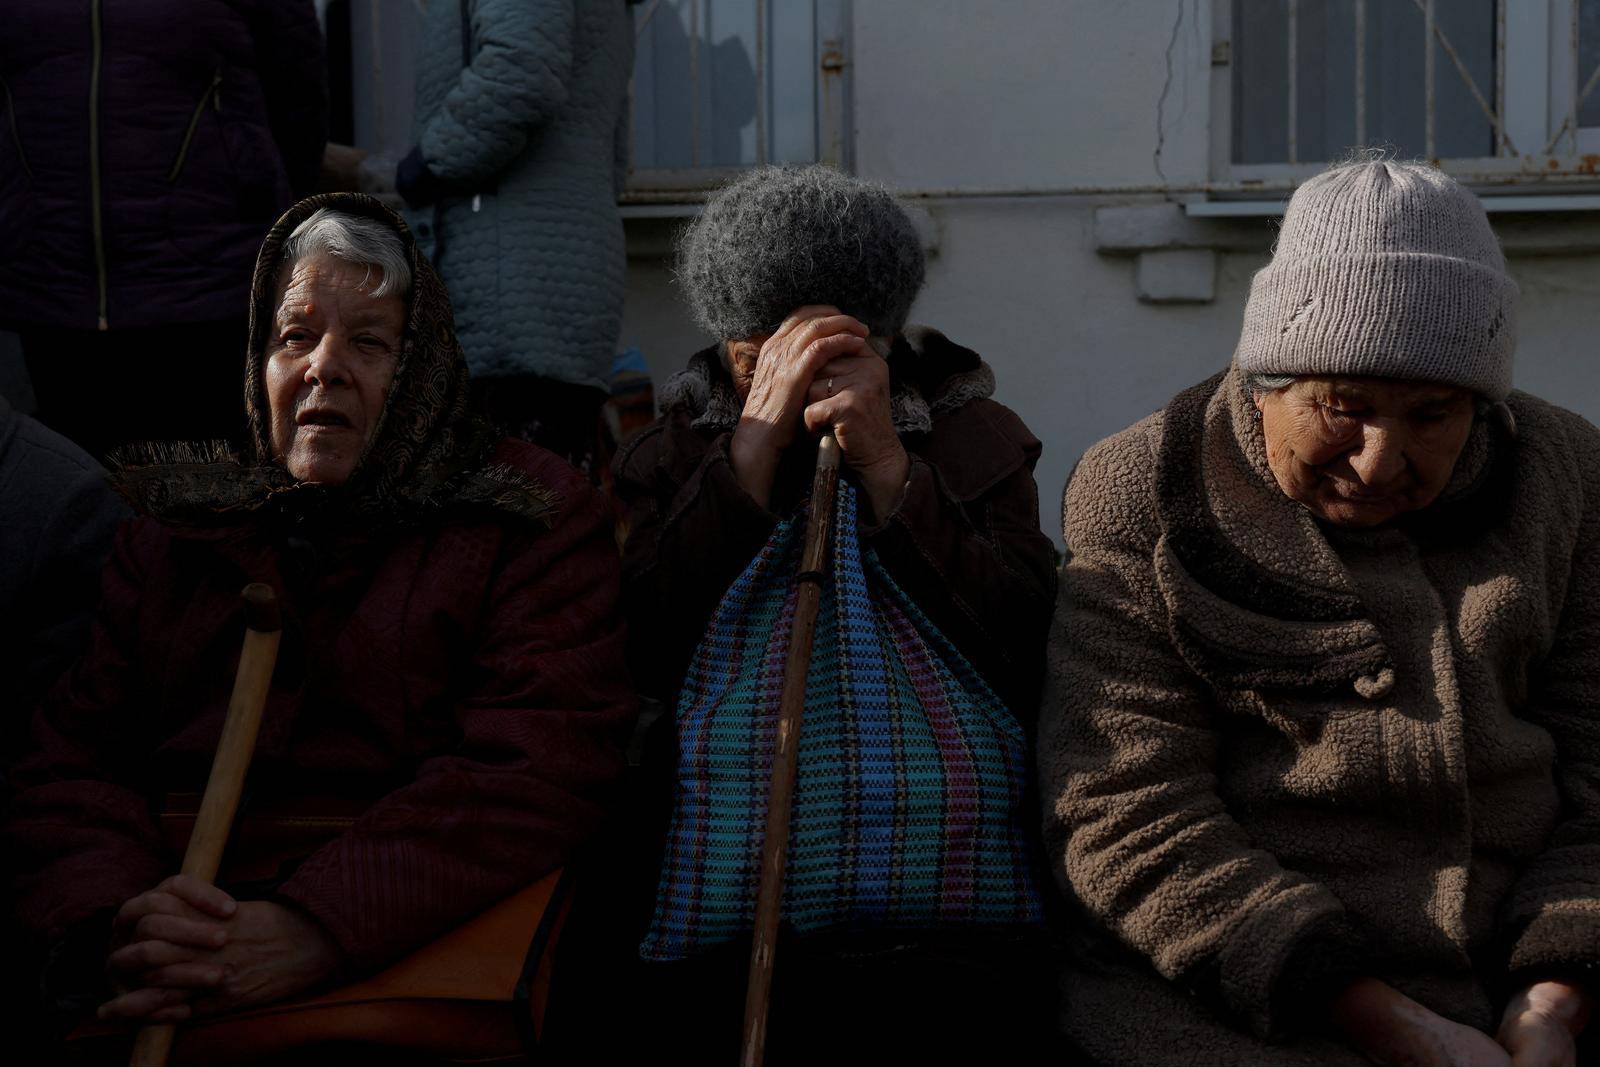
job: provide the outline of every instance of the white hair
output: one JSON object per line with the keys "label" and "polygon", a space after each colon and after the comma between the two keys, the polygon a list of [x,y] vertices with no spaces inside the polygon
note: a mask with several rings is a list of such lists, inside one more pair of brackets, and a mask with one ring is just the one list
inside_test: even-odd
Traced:
{"label": "white hair", "polygon": [[380,272],[380,282],[369,294],[378,298],[394,293],[403,297],[409,293],[412,279],[403,244],[395,232],[380,221],[321,207],[296,226],[283,246],[282,270],[291,270],[299,260],[317,254],[324,254],[367,268],[369,275],[374,268]]}
{"label": "white hair", "polygon": [[1297,379],[1296,375],[1278,374],[1252,373],[1246,376],[1246,388],[1252,397],[1256,397],[1273,394],[1293,384]]}
{"label": "white hair", "polygon": [[[1250,373],[1245,375],[1245,385],[1248,395],[1253,399],[1276,393],[1294,384],[1302,376],[1282,374]],[[1475,392],[1475,417],[1481,417],[1498,409],[1503,409],[1502,419],[1507,420],[1507,424],[1513,434],[1515,433],[1515,419],[1509,408],[1502,402],[1497,403]]]}

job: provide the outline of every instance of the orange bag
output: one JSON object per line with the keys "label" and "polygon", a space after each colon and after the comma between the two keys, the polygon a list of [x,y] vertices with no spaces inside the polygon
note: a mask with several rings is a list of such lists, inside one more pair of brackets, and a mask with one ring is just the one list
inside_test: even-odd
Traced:
{"label": "orange bag", "polygon": [[[557,941],[571,905],[571,879],[560,868],[368,979],[315,995],[179,1025],[170,1067],[232,1067],[326,1044],[352,1044],[429,1054],[444,1061],[476,1064],[525,1062],[542,1035]],[[272,865],[276,845],[335,835],[351,822],[346,813],[328,814],[325,801],[320,817],[300,812],[239,820],[235,845],[253,841],[259,847],[242,850],[251,860],[235,865],[241,876],[249,876],[251,867]],[[77,1029],[67,1040],[72,1053],[99,1062],[126,1062],[129,1029],[96,1023]],[[179,848],[193,822],[189,797],[169,797],[161,820],[165,835]]]}
{"label": "orange bag", "polygon": [[553,949],[571,902],[564,872],[557,871],[371,978],[326,993],[180,1026],[171,1065],[177,1067],[240,1064],[309,1046],[338,1042],[409,1050],[472,1063],[522,1062],[539,1040],[550,987]]}

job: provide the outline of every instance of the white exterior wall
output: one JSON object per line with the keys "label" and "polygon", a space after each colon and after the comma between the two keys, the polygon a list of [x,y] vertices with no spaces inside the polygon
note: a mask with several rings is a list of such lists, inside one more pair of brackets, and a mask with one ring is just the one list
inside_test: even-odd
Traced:
{"label": "white exterior wall", "polygon": [[[1188,197],[1211,171],[1211,3],[1203,0],[854,0],[852,44],[854,170],[898,189],[951,192],[917,199],[934,223],[927,285],[911,316],[982,352],[998,373],[998,399],[1015,409],[1045,444],[1037,471],[1043,529],[1059,538],[1059,493],[1083,449],[1162,406],[1174,393],[1225,366],[1232,353],[1252,273],[1266,262],[1265,251],[1218,254],[1213,303],[1150,305],[1137,300],[1134,256],[1109,256],[1096,251],[1094,209],[1105,205],[1164,202],[1163,186]],[[1520,256],[1512,249],[1511,269],[1524,290],[1517,383],[1600,420],[1600,366],[1594,358],[1600,315],[1600,257]],[[705,341],[681,310],[656,241],[635,241],[622,343],[643,349],[658,384]],[[1539,232],[1573,224],[1574,218],[1522,219],[1518,223]],[[967,195],[1018,189],[1057,195]]]}

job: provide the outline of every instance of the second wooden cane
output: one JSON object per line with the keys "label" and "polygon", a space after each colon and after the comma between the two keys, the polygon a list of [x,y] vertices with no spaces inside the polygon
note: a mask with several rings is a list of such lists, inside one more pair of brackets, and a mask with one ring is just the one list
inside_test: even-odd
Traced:
{"label": "second wooden cane", "polygon": [[[220,739],[181,869],[183,873],[209,882],[214,881],[239,803],[255,744],[275,665],[281,633],[281,614],[273,589],[267,585],[253,582],[240,593],[245,605],[245,634],[236,676]],[[171,1051],[176,1031],[172,1023],[144,1026],[137,1035],[129,1067],[164,1067]]]}

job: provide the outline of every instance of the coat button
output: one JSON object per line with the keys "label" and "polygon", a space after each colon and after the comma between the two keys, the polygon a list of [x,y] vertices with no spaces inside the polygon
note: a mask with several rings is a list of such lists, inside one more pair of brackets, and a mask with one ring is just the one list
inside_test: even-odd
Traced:
{"label": "coat button", "polygon": [[1374,701],[1384,698],[1393,690],[1396,680],[1395,671],[1390,667],[1386,667],[1375,674],[1365,675],[1357,678],[1353,684],[1358,695],[1367,700]]}

